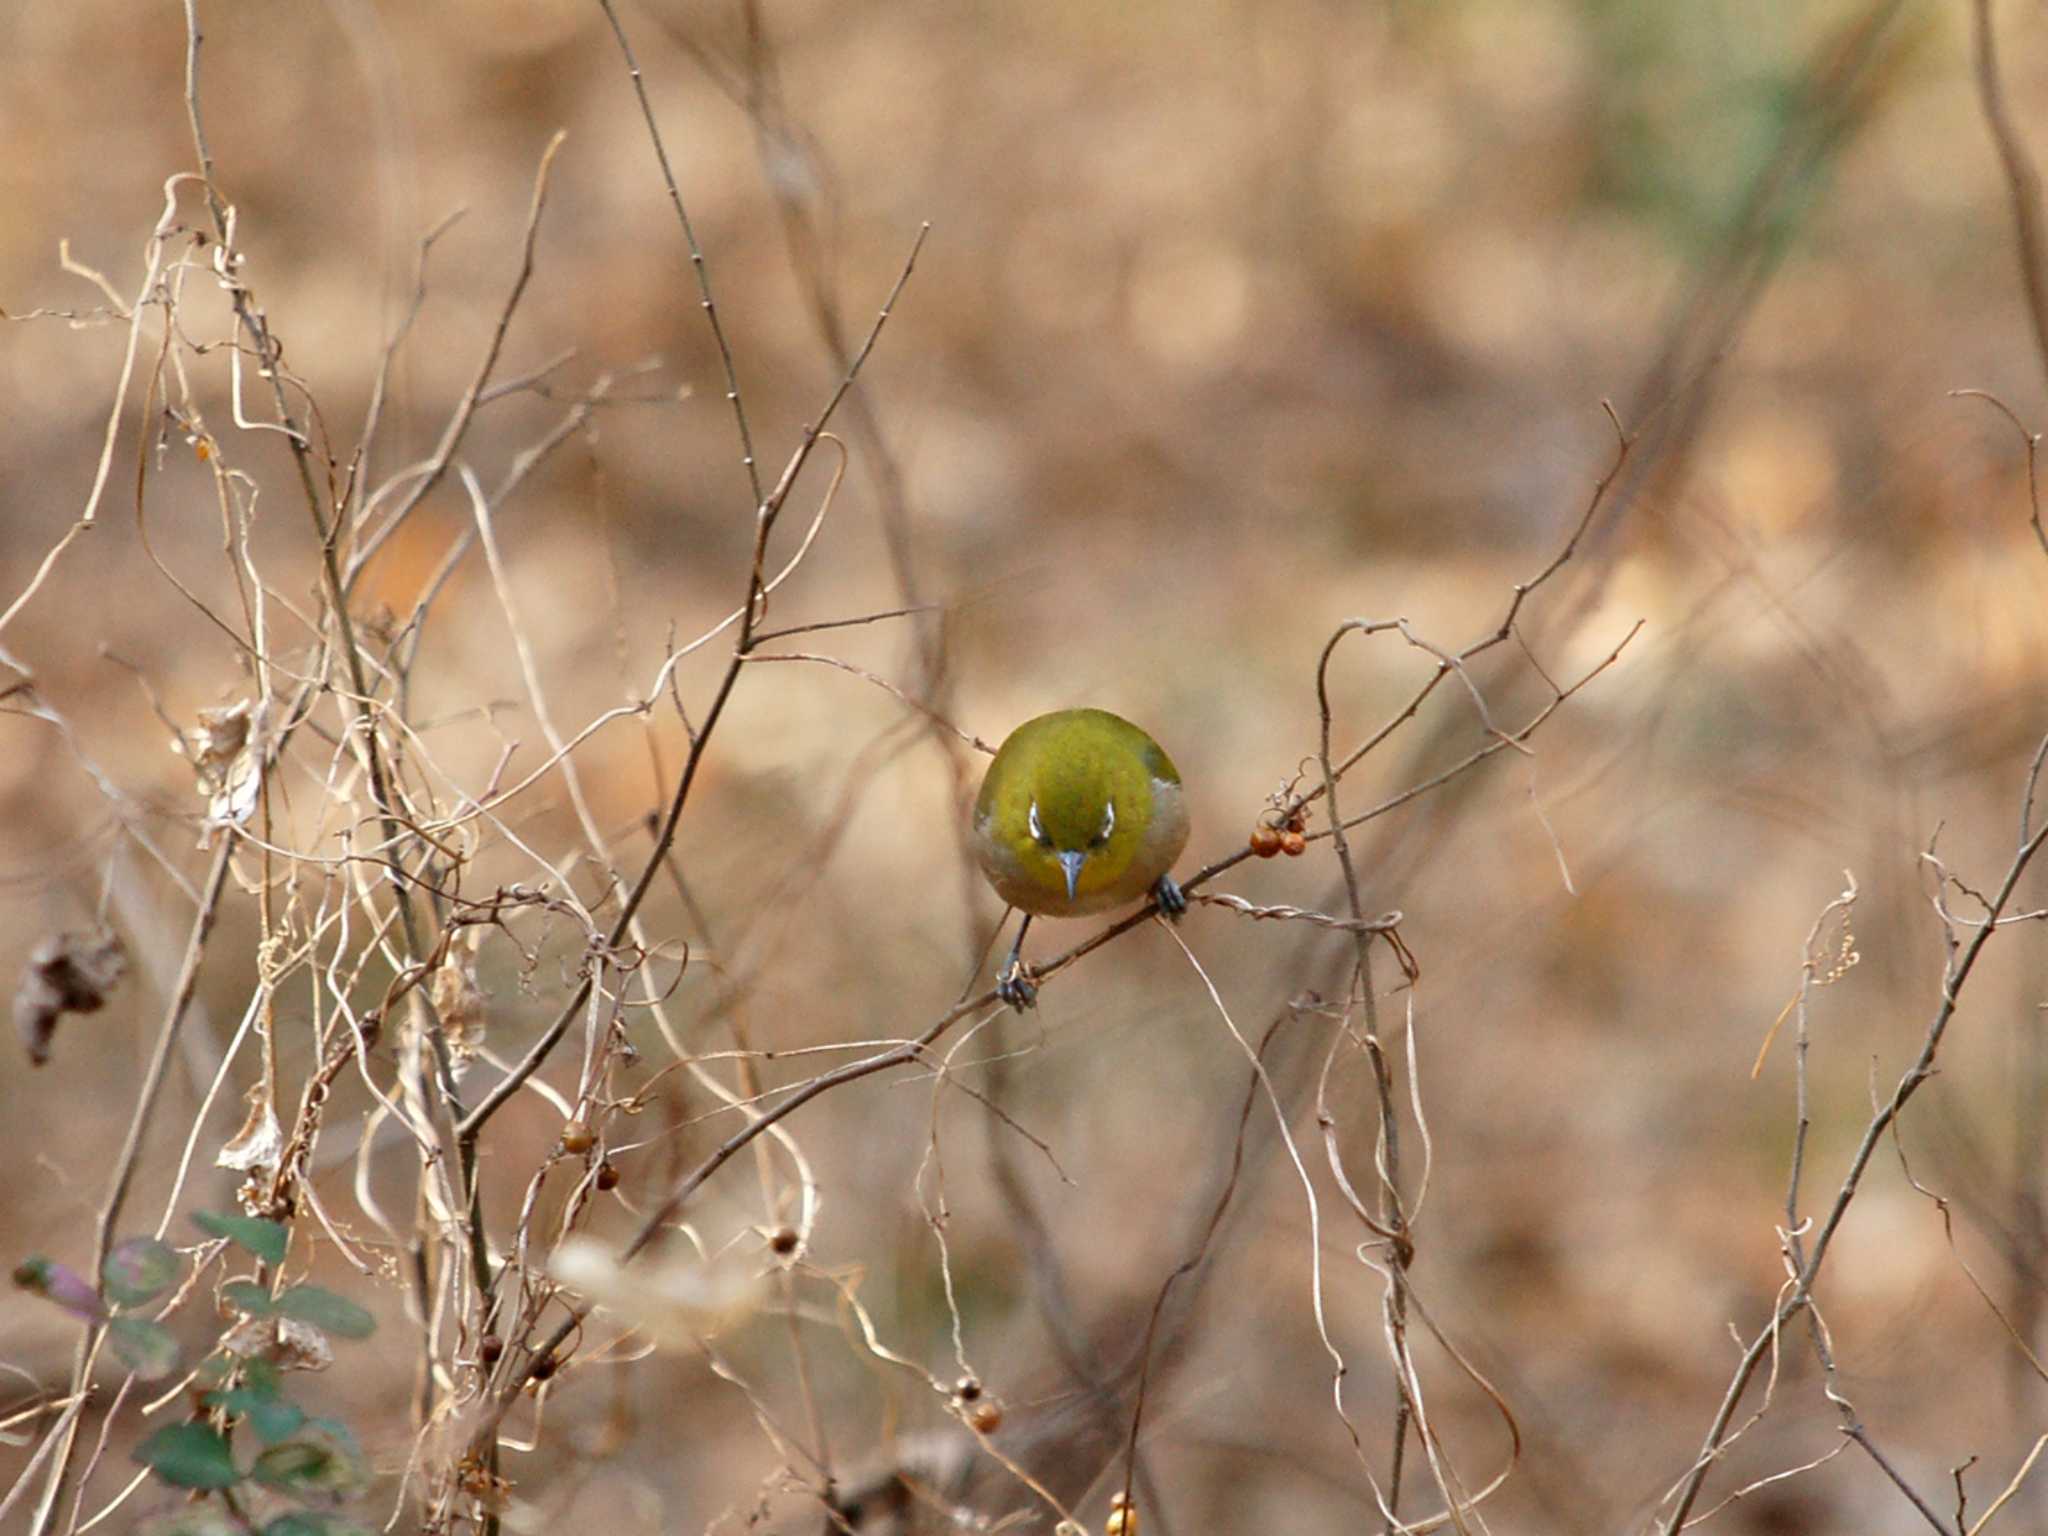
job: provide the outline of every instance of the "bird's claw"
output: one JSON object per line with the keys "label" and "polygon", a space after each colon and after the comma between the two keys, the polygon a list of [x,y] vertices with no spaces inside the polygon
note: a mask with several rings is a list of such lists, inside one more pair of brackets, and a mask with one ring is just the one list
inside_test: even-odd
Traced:
{"label": "bird's claw", "polygon": [[1177,920],[1188,911],[1189,900],[1177,882],[1169,874],[1160,876],[1154,887],[1154,898],[1161,912],[1171,919]]}
{"label": "bird's claw", "polygon": [[996,988],[997,997],[1020,1013],[1036,1007],[1037,987],[1027,968],[1020,959],[1013,959],[998,976]]}

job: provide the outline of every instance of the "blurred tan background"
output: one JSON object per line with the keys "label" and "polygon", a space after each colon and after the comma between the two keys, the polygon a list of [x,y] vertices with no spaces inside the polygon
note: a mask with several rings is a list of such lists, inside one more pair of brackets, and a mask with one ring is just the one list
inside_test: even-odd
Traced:
{"label": "blurred tan background", "polygon": [[[1316,749],[1315,656],[1342,619],[1402,615],[1439,646],[1478,640],[1562,543],[1615,454],[1609,398],[1638,446],[1575,558],[1523,613],[1537,660],[1564,681],[1644,631],[1530,742],[1362,834],[1367,907],[1404,912],[1434,1167],[1414,1278],[1433,1315],[1514,1406],[1527,1448],[1488,1516],[1496,1530],[1636,1530],[1686,1466],[1775,1287],[1793,1109],[1789,1040],[1749,1070],[1798,979],[1803,934],[1853,870],[1859,966],[1817,999],[1807,1208],[1831,1198],[1869,1109],[1919,1048],[1943,961],[1921,850],[1988,890],[2011,857],[2025,768],[2043,729],[2048,560],[2029,529],[2021,435],[1967,387],[2047,423],[1998,166],[1972,90],[1965,4],[1743,3],[824,5],[657,4],[624,10],[727,327],[761,463],[772,479],[839,376],[815,294],[857,342],[926,220],[931,236],[839,429],[853,464],[809,562],[774,601],[776,625],[930,603],[935,612],[800,640],[926,695],[986,742],[1043,708],[1098,704],[1144,722],[1179,760],[1197,812],[1188,870],[1240,847],[1264,801]],[[541,150],[567,129],[501,378],[573,357],[480,412],[463,454],[490,485],[606,370],[617,396],[499,512],[499,535],[556,717],[569,730],[644,693],[664,654],[736,605],[753,525],[723,379],[624,67],[594,4],[203,6],[205,121],[256,293],[344,461],[414,287],[418,240],[453,211],[396,367],[372,480],[430,453],[506,302]],[[137,463],[151,548],[202,600],[233,607],[210,471],[135,390],[122,417],[100,522],[0,640],[71,729],[0,715],[0,975],[107,899],[137,963],[108,1012],[64,1027],[51,1065],[0,1077],[5,1250],[85,1263],[104,1176],[183,945],[191,906],[110,816],[94,768],[195,881],[192,783],[126,660],[181,722],[248,689],[238,651],[155,567],[136,530]],[[921,1028],[964,988],[995,902],[963,869],[955,759],[892,697],[849,673],[790,662],[743,675],[677,844],[698,913],[662,887],[649,923],[698,950],[675,1005],[705,1049],[721,1049],[733,982],[756,1045],[890,1038]],[[940,1098],[948,1235],[971,1361],[1007,1404],[1018,1457],[1077,1399],[1050,1350],[1035,1253],[1056,1254],[1081,1338],[1122,1362],[1230,1159],[1246,1063],[1179,951],[1148,930],[1095,953],[962,1059],[1008,1048],[1003,1102],[1067,1173],[1013,1136],[1004,1150],[1045,1224],[1037,1234],[992,1169],[987,1111],[960,1093]],[[1376,1529],[1307,1306],[1308,1210],[1261,1105],[1243,1186],[1147,1415],[1163,1530]],[[58,242],[132,296],[168,176],[192,169],[178,8],[28,1],[0,18],[0,307],[87,312],[103,296],[59,267]],[[1900,1472],[1944,1511],[1964,1460],[1981,1510],[2048,1424],[2048,1398],[1886,1150],[1857,1201],[1820,1291],[1848,1396]],[[686,1351],[567,1376],[532,1454],[507,1459],[528,1516],[648,1532],[820,1526],[740,1397]],[[1917,1177],[1953,1201],[1959,1252],[2039,1351],[2043,939],[2025,927],[1995,941],[1903,1137]],[[854,1267],[892,1349],[956,1375],[936,1248],[914,1186],[932,1134],[931,1083],[888,1078],[832,1093],[793,1119],[826,1201],[812,1261]],[[18,596],[89,493],[127,329],[44,317],[0,329],[0,605]],[[450,779],[474,792],[512,742],[523,773],[544,751],[486,569],[472,553],[430,622],[411,708]],[[1326,1028],[1305,1017],[1278,1036],[1276,1068],[1320,1184],[1329,1315],[1370,1459],[1383,1468],[1391,1405],[1375,1281],[1334,1206],[1310,1111]],[[1208,909],[1182,927],[1248,1033],[1305,990],[1341,991],[1348,940]],[[250,992],[253,901],[231,897],[132,1209],[153,1224],[200,1095]],[[888,1379],[834,1330],[821,1285],[811,1369],[842,1473],[949,1421],[920,1383]],[[222,450],[261,485],[256,546],[281,597],[312,613],[317,573],[302,501],[275,436],[236,430],[220,356],[192,365]],[[598,817],[634,871],[683,743],[667,711],[608,727],[577,754]],[[1920,1518],[1856,1449],[1717,1516],[1725,1530],[1908,1529]],[[413,1367],[396,1288],[373,1299],[389,1325],[312,1389],[356,1422],[395,1493]],[[1741,1442],[1708,1499],[1841,1442],[1801,1330],[1768,1420]],[[1485,742],[1468,700],[1450,686],[1345,785],[1362,810]],[[1359,742],[1428,675],[1429,659],[1388,639],[1346,641],[1331,670],[1339,744]],[[470,513],[452,477],[371,567],[357,610],[406,612]],[[494,1044],[516,1054],[558,1004],[573,944],[532,966],[486,946]],[[1434,1346],[1417,1345],[1449,1452],[1475,1486],[1505,1455],[1498,1421]],[[1997,8],[2015,117],[2047,154],[2048,34],[2038,5]],[[71,1324],[23,1299],[7,1304],[0,1359],[50,1388],[68,1369]],[[1244,864],[1217,883],[1254,900],[1338,909],[1335,860]],[[722,1345],[776,1415],[798,1424],[785,1329],[768,1318]],[[620,1163],[639,1209],[723,1131],[695,1120]],[[765,1219],[755,1170],[735,1164],[694,1213],[715,1236]],[[1545,697],[1516,646],[1474,672],[1503,720],[1523,721]],[[486,1155],[526,1170],[557,1128],[537,1099],[491,1128]],[[558,780],[508,823],[552,859],[578,846]],[[1370,1078],[1340,1073],[1353,1169],[1370,1167]],[[723,659],[715,642],[678,673],[694,720]],[[776,541],[786,554],[825,481],[810,471]],[[543,876],[501,844],[473,881]],[[203,1128],[201,1167],[240,1118],[231,1093]],[[193,273],[187,324],[224,312]],[[207,1170],[189,1198],[220,1205],[232,1186]],[[1036,929],[1042,955],[1091,930]]]}

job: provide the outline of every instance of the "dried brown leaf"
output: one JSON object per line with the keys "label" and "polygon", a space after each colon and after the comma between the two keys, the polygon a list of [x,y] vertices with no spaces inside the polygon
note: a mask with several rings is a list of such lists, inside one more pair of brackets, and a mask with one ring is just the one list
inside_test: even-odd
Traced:
{"label": "dried brown leaf", "polygon": [[193,765],[199,793],[207,799],[207,825],[237,825],[247,820],[254,808],[261,779],[260,733],[255,729],[254,701],[244,700],[232,705],[200,710],[198,729],[184,733],[172,746]]}
{"label": "dried brown leaf", "polygon": [[477,951],[486,931],[482,926],[471,926],[458,932],[450,942],[445,960],[432,974],[429,993],[436,1016],[440,1019],[454,1064],[459,1070],[473,1060],[483,1045],[487,1032],[487,998],[476,978]]}
{"label": "dried brown leaf", "polygon": [[221,1346],[227,1353],[244,1359],[261,1358],[274,1364],[281,1370],[322,1371],[332,1364],[332,1349],[323,1332],[312,1324],[274,1314],[258,1317],[243,1317],[222,1336]]}
{"label": "dried brown leaf", "polygon": [[216,1166],[266,1176],[276,1173],[283,1142],[282,1131],[265,1081],[260,1078],[247,1090],[248,1113],[243,1126],[216,1154]]}
{"label": "dried brown leaf", "polygon": [[41,1065],[49,1059],[51,1040],[61,1014],[98,1012],[105,1004],[107,994],[126,971],[125,945],[113,930],[104,926],[92,930],[65,932],[46,936],[34,947],[14,998],[15,1019],[32,1064]]}

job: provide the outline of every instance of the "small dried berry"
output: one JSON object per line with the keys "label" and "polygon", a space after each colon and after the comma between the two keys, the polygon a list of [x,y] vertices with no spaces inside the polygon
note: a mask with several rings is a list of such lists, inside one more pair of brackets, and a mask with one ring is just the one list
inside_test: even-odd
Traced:
{"label": "small dried berry", "polygon": [[967,1416],[968,1423],[977,1433],[985,1435],[994,1433],[1001,1427],[1003,1420],[1003,1411],[1000,1405],[991,1399],[984,1399],[970,1406]]}
{"label": "small dried berry", "polygon": [[480,1363],[487,1367],[495,1364],[502,1356],[504,1348],[503,1341],[495,1334],[487,1334],[480,1339],[477,1349],[477,1357]]}
{"label": "small dried berry", "polygon": [[1303,833],[1297,830],[1289,829],[1282,834],[1280,840],[1281,851],[1290,857],[1298,857],[1306,851],[1306,838]]}
{"label": "small dried berry", "polygon": [[1138,1526],[1138,1515],[1135,1506],[1126,1500],[1120,1492],[1112,1497],[1112,1505],[1104,1528],[1105,1536],[1137,1536]]}
{"label": "small dried berry", "polygon": [[980,1383],[973,1376],[962,1376],[956,1385],[955,1396],[961,1403],[973,1403],[982,1396],[983,1389]]}
{"label": "small dried berry", "polygon": [[594,1144],[594,1138],[588,1127],[581,1120],[570,1120],[563,1128],[560,1139],[562,1150],[572,1155],[582,1155],[588,1152]]}
{"label": "small dried berry", "polygon": [[1271,858],[1280,851],[1282,844],[1282,834],[1276,829],[1263,823],[1254,828],[1248,840],[1251,851],[1261,858]]}
{"label": "small dried berry", "polygon": [[549,1379],[556,1373],[559,1363],[551,1353],[534,1358],[528,1369],[529,1378],[535,1382],[543,1382]]}
{"label": "small dried berry", "polygon": [[594,1182],[597,1189],[601,1191],[610,1191],[616,1188],[621,1180],[618,1169],[608,1159],[600,1163],[595,1173]]}
{"label": "small dried berry", "polygon": [[786,1225],[776,1229],[770,1236],[770,1248],[779,1256],[787,1257],[795,1253],[800,1243],[800,1234],[792,1227]]}

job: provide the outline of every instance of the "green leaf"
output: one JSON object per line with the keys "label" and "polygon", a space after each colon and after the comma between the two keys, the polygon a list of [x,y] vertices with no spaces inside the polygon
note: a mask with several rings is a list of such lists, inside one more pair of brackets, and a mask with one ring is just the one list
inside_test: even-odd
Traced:
{"label": "green leaf", "polygon": [[244,1384],[250,1390],[275,1396],[282,1390],[282,1373],[275,1363],[260,1357],[252,1357],[242,1362]]}
{"label": "green leaf", "polygon": [[253,1430],[268,1444],[275,1444],[286,1439],[298,1430],[305,1420],[304,1412],[294,1404],[278,1396],[274,1390],[245,1386],[236,1389],[206,1393],[204,1400],[207,1406],[220,1408],[230,1413],[245,1416]]}
{"label": "green leaf", "polygon": [[348,1427],[329,1418],[308,1419],[293,1439],[266,1449],[257,1459],[251,1475],[258,1481],[300,1496],[319,1495],[329,1498],[346,1498],[362,1490],[368,1483],[368,1467]]}
{"label": "green leaf", "polygon": [[199,1211],[191,1216],[194,1224],[210,1235],[230,1239],[263,1261],[274,1265],[282,1262],[288,1249],[289,1230],[279,1223],[241,1215]]}
{"label": "green leaf", "polygon": [[251,1317],[264,1317],[276,1310],[274,1301],[267,1287],[248,1281],[233,1281],[222,1285],[221,1296],[238,1310]]}
{"label": "green leaf", "polygon": [[307,1323],[344,1338],[359,1339],[371,1336],[376,1326],[373,1315],[352,1301],[321,1288],[309,1285],[300,1285],[289,1289],[276,1299],[276,1310],[286,1316]]}
{"label": "green leaf", "polygon": [[101,1271],[107,1294],[116,1304],[133,1306],[148,1302],[170,1286],[179,1274],[180,1261],[176,1251],[156,1238],[143,1236],[125,1240],[115,1247],[103,1263]]}
{"label": "green leaf", "polygon": [[131,1530],[130,1536],[246,1536],[247,1526],[236,1523],[227,1512],[210,1504],[198,1504],[159,1510],[145,1515]]}
{"label": "green leaf", "polygon": [[372,1528],[364,1523],[342,1515],[320,1511],[301,1510],[278,1516],[264,1527],[262,1536],[374,1536]]}
{"label": "green leaf", "polygon": [[236,1362],[220,1354],[211,1354],[200,1362],[195,1371],[195,1376],[198,1383],[204,1386],[213,1386],[225,1381],[232,1373]]}
{"label": "green leaf", "polygon": [[108,1326],[108,1342],[116,1357],[142,1381],[153,1381],[171,1375],[177,1368],[179,1349],[175,1336],[155,1322],[139,1317],[123,1316],[114,1318]]}
{"label": "green leaf", "polygon": [[282,1488],[317,1486],[320,1479],[331,1467],[334,1458],[326,1448],[306,1441],[288,1441],[267,1448],[257,1457],[251,1472],[253,1479],[268,1486]]}
{"label": "green leaf", "polygon": [[284,1441],[298,1430],[306,1420],[303,1411],[294,1404],[286,1400],[271,1398],[249,1406],[248,1421],[259,1437],[267,1444],[274,1444]]}
{"label": "green leaf", "polygon": [[133,1459],[150,1467],[161,1480],[177,1487],[196,1489],[221,1489],[232,1487],[239,1479],[228,1443],[221,1435],[203,1424],[185,1423],[164,1426],[150,1435],[135,1448]]}

